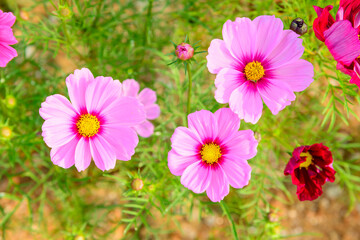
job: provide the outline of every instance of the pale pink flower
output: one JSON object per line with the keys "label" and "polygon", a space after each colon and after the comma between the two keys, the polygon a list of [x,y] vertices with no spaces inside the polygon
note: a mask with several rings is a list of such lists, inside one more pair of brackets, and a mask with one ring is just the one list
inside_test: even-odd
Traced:
{"label": "pale pink flower", "polygon": [[89,166],[92,158],[98,168],[104,171],[115,167],[116,159],[125,161],[130,160],[138,143],[138,137],[133,127],[141,123],[145,120],[145,113],[144,108],[136,98],[121,96],[121,84],[118,80],[114,81],[111,77],[104,77],[100,76],[95,78],[88,69],[84,68],[80,70],[75,70],[74,74],[69,75],[66,80],[69,95],[71,102],[65,97],[58,94],[47,97],[46,101],[42,103],[40,110],[40,115],[45,121],[42,127],[43,132],[42,135],[46,144],[51,148],[51,159],[54,164],[64,168],[68,168],[75,165],[78,171],[83,171]]}
{"label": "pale pink flower", "polygon": [[10,60],[11,61],[13,58],[18,56],[17,51],[13,48],[9,46],[18,43],[16,39],[13,34],[12,28],[11,28],[15,22],[16,18],[11,12],[4,12],[0,10],[0,67],[6,67],[6,66]]}
{"label": "pale pink flower", "polygon": [[178,127],[171,138],[172,148],[168,155],[168,166],[172,174],[177,176],[181,176],[181,183],[186,187],[196,193],[206,192],[211,201],[218,202],[222,200],[229,192],[229,185],[235,188],[242,188],[247,185],[251,177],[251,168],[247,161],[256,155],[258,142],[254,139],[254,133],[250,130],[245,130],[239,131],[240,124],[240,120],[229,108],[221,108],[213,114],[205,109],[188,115],[188,119],[189,127]]}
{"label": "pale pink flower", "polygon": [[238,18],[233,22],[229,20],[223,26],[223,40],[217,39],[213,40],[208,50],[207,65],[210,72],[217,75],[215,81],[216,90],[215,95],[215,99],[220,103],[229,103],[231,110],[235,112],[241,119],[254,124],[259,120],[262,114],[263,105],[263,101],[274,115],[289,105],[295,100],[295,92],[303,91],[310,85],[313,80],[314,71],[311,63],[300,58],[305,50],[299,35],[290,30],[283,30],[283,24],[281,20],[272,16],[259,16],[252,21],[247,18]]}
{"label": "pale pink flower", "polygon": [[128,79],[122,82],[122,95],[127,96],[133,97],[137,98],[144,107],[146,115],[146,120],[140,124],[135,126],[134,128],[139,135],[143,137],[148,137],[152,135],[154,131],[154,125],[148,120],[153,120],[160,116],[160,110],[159,106],[155,103],[157,99],[156,92],[148,88],[144,88],[139,94],[140,87],[138,82],[133,79]]}

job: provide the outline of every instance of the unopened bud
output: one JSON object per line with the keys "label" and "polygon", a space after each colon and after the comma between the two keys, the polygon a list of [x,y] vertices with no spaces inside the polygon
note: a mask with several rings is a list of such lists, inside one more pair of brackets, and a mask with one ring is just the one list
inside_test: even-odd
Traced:
{"label": "unopened bud", "polygon": [[5,126],[1,128],[1,136],[4,138],[10,138],[12,134],[12,131],[9,127]]}
{"label": "unopened bud", "polygon": [[261,134],[259,132],[255,132],[254,135],[254,136],[258,143],[259,142],[261,141]]}
{"label": "unopened bud", "polygon": [[75,238],[75,240],[85,240],[85,237],[82,235],[77,235]]}
{"label": "unopened bud", "polygon": [[194,54],[194,50],[192,46],[190,44],[184,43],[182,43],[176,47],[176,51],[175,52],[177,57],[181,60],[185,61],[192,58]]}
{"label": "unopened bud", "polygon": [[144,185],[142,180],[137,178],[133,180],[131,184],[132,189],[136,191],[138,191],[142,189]]}
{"label": "unopened bud", "polygon": [[67,19],[71,17],[72,13],[68,6],[60,6],[59,8],[59,12],[62,18]]}
{"label": "unopened bud", "polygon": [[300,18],[297,18],[293,20],[290,26],[290,29],[296,33],[300,35],[304,35],[307,31],[308,29],[307,25],[304,21],[304,20]]}
{"label": "unopened bud", "polygon": [[16,99],[12,96],[7,96],[5,100],[6,106],[9,108],[14,108],[16,105]]}
{"label": "unopened bud", "polygon": [[273,212],[271,212],[268,214],[268,218],[270,222],[278,222],[279,218],[277,214]]}

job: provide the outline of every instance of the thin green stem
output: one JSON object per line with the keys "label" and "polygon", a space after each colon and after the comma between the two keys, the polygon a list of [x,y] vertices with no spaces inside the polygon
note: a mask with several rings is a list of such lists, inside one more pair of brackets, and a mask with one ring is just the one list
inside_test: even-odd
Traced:
{"label": "thin green stem", "polygon": [[143,42],[143,46],[146,46],[148,41],[148,33],[151,22],[152,15],[153,1],[154,0],[149,0],[149,4],[147,13],[145,26],[144,28],[144,32],[143,37],[144,35]]}
{"label": "thin green stem", "polygon": [[186,65],[186,68],[188,76],[189,84],[188,88],[188,92],[187,109],[187,117],[190,113],[191,102],[191,98],[192,82],[192,77],[191,72],[190,65],[188,62]]}
{"label": "thin green stem", "polygon": [[232,232],[235,240],[238,240],[238,237],[236,229],[236,225],[232,218],[229,210],[225,202],[224,201],[220,201],[219,203],[224,213],[227,217],[232,226]]}

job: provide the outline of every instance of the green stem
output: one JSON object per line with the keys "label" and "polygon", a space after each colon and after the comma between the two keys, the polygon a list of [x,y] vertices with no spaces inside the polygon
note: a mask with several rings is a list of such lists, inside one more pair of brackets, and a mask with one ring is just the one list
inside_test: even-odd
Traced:
{"label": "green stem", "polygon": [[148,41],[148,35],[149,27],[151,23],[152,14],[153,0],[149,0],[149,4],[147,13],[145,26],[144,28],[144,32],[143,37],[144,35],[143,42],[143,46],[146,46]]}
{"label": "green stem", "polygon": [[230,214],[230,212],[225,202],[224,201],[220,201],[219,203],[224,213],[227,217],[232,226],[232,232],[235,240],[238,240],[238,237],[236,229],[236,225],[232,218]]}
{"label": "green stem", "polygon": [[186,65],[186,68],[188,76],[189,83],[188,92],[187,109],[187,117],[190,113],[191,102],[191,98],[192,82],[192,77],[191,72],[190,65],[188,62]]}

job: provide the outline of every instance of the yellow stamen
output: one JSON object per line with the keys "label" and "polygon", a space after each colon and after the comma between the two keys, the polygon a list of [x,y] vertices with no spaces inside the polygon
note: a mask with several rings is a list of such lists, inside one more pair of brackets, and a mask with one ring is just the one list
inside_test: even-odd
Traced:
{"label": "yellow stamen", "polygon": [[248,80],[255,82],[256,82],[262,78],[265,74],[265,71],[261,63],[257,61],[255,61],[248,63],[245,67],[244,72],[247,79]]}
{"label": "yellow stamen", "polygon": [[218,161],[222,154],[221,155],[221,150],[219,145],[218,144],[210,143],[208,144],[204,144],[200,153],[203,161],[209,164],[212,164],[218,162]]}
{"label": "yellow stamen", "polygon": [[79,134],[85,137],[91,137],[98,133],[100,126],[100,122],[97,117],[89,114],[82,114],[78,120],[76,124],[77,128]]}
{"label": "yellow stamen", "polygon": [[300,164],[300,168],[304,168],[303,167],[307,169],[312,163],[313,158],[311,154],[308,152],[304,153],[303,151],[300,155],[300,157],[306,157],[306,161]]}

